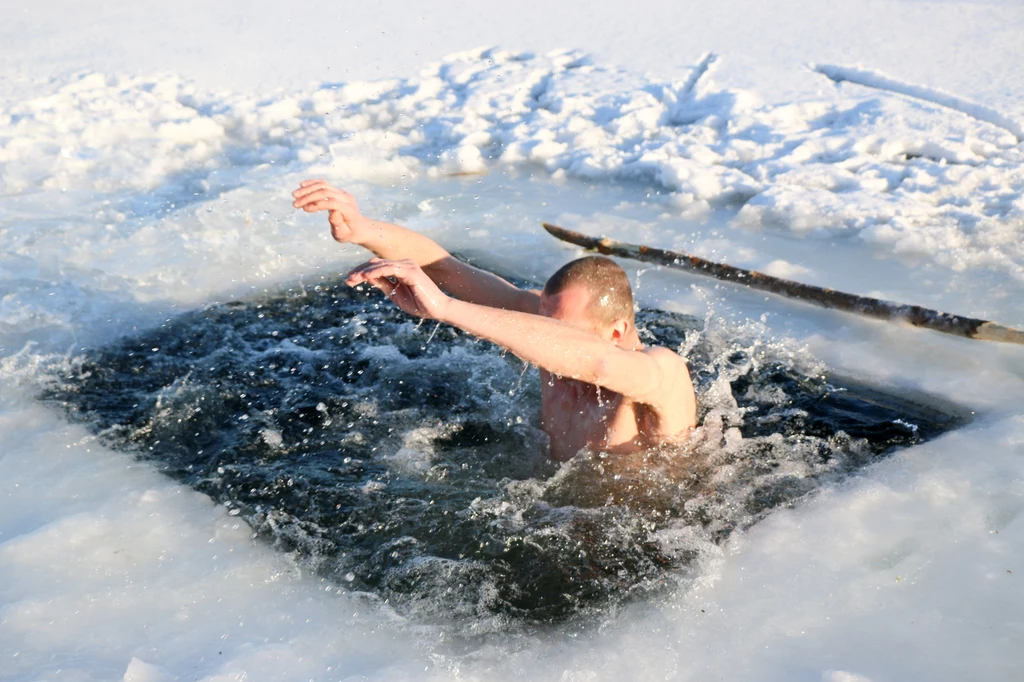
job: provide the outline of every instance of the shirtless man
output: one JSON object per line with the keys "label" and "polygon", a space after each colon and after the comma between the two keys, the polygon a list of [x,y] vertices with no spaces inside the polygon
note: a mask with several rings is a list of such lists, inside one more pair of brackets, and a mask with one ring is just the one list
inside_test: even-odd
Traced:
{"label": "shirtless man", "polygon": [[582,447],[617,453],[635,452],[669,440],[684,440],[695,426],[695,396],[687,365],[680,356],[665,347],[644,347],[636,333],[631,289],[625,272],[609,258],[592,256],[573,261],[556,272],[541,291],[519,289],[502,278],[459,261],[431,239],[402,227],[362,216],[353,197],[321,180],[308,180],[293,192],[294,207],[310,212],[327,211],[334,240],[364,247],[378,256],[353,270],[346,279],[349,286],[367,283],[383,291],[401,310],[416,316],[437,320],[499,345],[540,368],[542,385],[541,427],[550,437],[552,458],[566,461]]}

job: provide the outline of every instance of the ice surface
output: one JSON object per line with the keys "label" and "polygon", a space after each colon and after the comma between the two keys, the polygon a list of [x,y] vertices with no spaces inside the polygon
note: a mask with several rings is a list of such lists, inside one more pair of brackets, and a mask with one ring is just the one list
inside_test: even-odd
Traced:
{"label": "ice surface", "polygon": [[[0,484],[0,679],[207,679],[760,679],[764,680],[1011,679],[1021,669],[1024,553],[1024,361],[1018,348],[979,344],[845,317],[673,273],[630,266],[642,303],[694,315],[816,357],[844,374],[943,396],[978,412],[970,427],[904,452],[736,536],[702,568],[692,588],[629,609],[576,638],[556,629],[467,653],[426,620],[409,621],[334,588],[252,540],[237,516],[97,441],[34,401],[43,368],[130,331],[157,327],[180,311],[289,283],[303,285],[356,262],[360,254],[332,243],[319,220],[291,213],[287,192],[300,178],[319,172],[352,188],[368,213],[399,220],[522,277],[539,279],[576,253],[538,233],[539,220],[790,274],[805,281],[1023,326],[1024,240],[1022,146],[1009,131],[940,105],[847,83],[837,88],[806,63],[877,72],[922,91],[943,91],[1018,121],[1024,111],[1020,2],[748,3],[621,5],[518,3],[480,9],[444,2],[430,15],[405,2],[339,11],[335,5],[186,3],[7,3],[0,11]],[[508,51],[470,49],[480,44],[506,44]]]}

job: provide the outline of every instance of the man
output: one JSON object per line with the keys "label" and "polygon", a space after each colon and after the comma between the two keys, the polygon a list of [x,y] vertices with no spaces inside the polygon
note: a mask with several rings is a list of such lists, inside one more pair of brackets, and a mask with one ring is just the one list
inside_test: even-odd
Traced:
{"label": "man", "polygon": [[351,286],[367,283],[383,291],[406,313],[447,323],[500,346],[540,368],[542,385],[541,426],[551,439],[551,457],[568,460],[582,447],[617,453],[635,452],[669,440],[684,440],[695,426],[695,395],[686,362],[668,348],[643,346],[636,332],[631,289],[625,272],[608,257],[587,257],[569,263],[554,274],[541,292],[519,289],[502,278],[459,261],[431,239],[401,227],[362,216],[353,197],[321,180],[308,180],[293,193],[295,207],[310,212],[327,211],[334,240],[361,245],[378,256],[350,272],[346,283]]}

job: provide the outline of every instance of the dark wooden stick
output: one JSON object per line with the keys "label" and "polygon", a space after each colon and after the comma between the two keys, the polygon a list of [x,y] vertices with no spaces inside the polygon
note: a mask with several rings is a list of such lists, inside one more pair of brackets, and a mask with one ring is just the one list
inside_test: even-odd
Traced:
{"label": "dark wooden stick", "polygon": [[596,238],[544,222],[543,226],[553,237],[607,255],[613,255],[684,270],[726,281],[741,284],[777,295],[801,300],[825,307],[854,313],[883,320],[908,323],[912,325],[967,338],[989,341],[1024,344],[1024,332],[989,321],[953,315],[913,305],[906,305],[800,283],[741,268],[709,261],[688,254],[651,247],[618,242],[606,237]]}

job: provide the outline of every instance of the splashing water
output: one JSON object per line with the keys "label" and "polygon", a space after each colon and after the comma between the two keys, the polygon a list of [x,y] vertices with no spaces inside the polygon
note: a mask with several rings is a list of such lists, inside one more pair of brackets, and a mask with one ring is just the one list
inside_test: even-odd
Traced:
{"label": "splashing water", "polygon": [[829,374],[818,362],[760,337],[756,329],[737,329],[657,310],[639,311],[638,326],[646,340],[678,349],[688,357],[698,390],[702,425],[688,443],[622,457],[585,451],[561,466],[546,457],[546,436],[537,428],[538,373],[494,346],[445,327],[422,328],[374,293],[353,292],[338,281],[250,300],[213,305],[56,366],[43,399],[61,404],[73,419],[86,421],[107,444],[136,454],[175,478],[209,495],[249,523],[256,535],[293,556],[305,568],[411,616],[447,623],[465,635],[482,636],[555,620],[585,624],[587,614],[685,584],[702,561],[713,560],[724,537],[900,446],[921,442],[962,423],[958,409],[927,399],[900,398]]}

